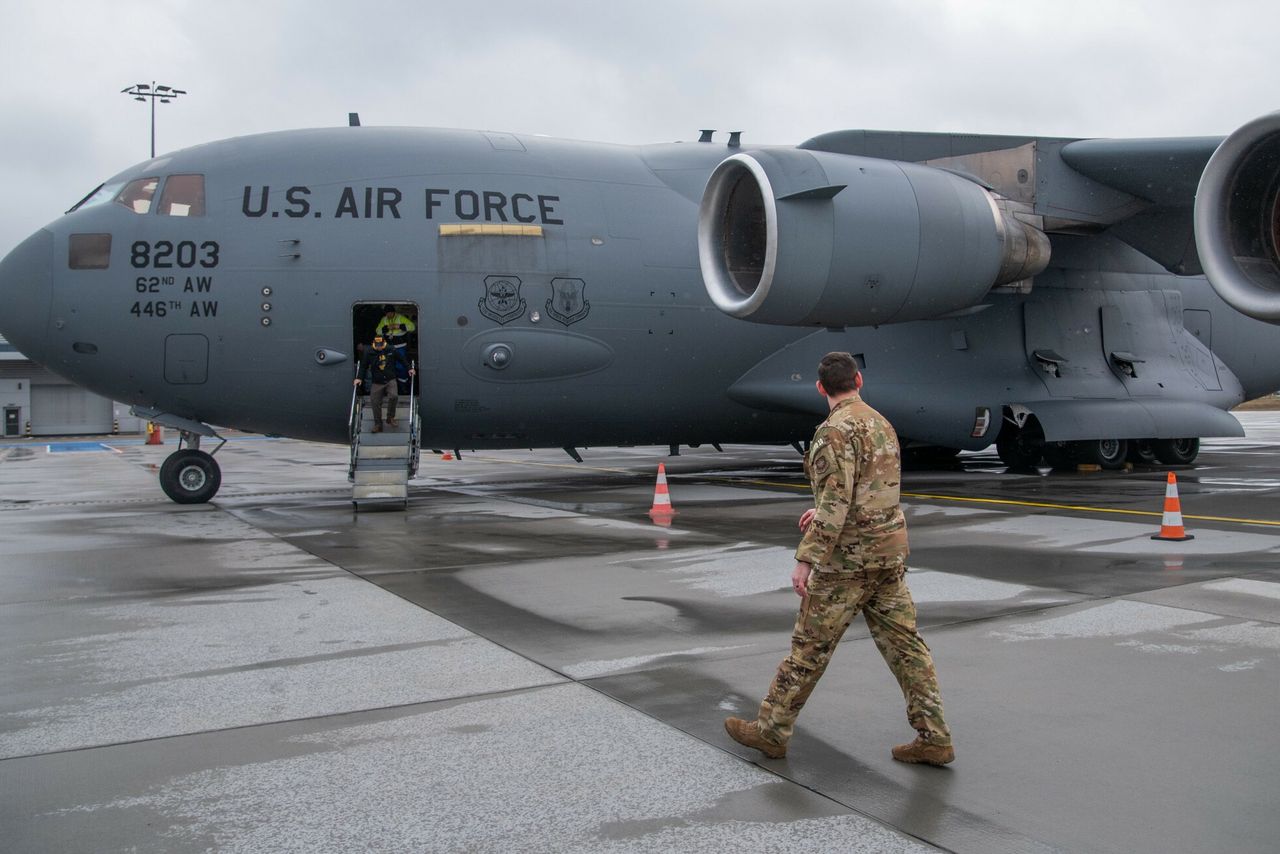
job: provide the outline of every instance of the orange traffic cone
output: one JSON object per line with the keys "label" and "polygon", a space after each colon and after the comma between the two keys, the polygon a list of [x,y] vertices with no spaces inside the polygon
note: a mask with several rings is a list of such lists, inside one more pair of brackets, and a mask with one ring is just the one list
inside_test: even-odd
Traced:
{"label": "orange traffic cone", "polygon": [[1194,539],[1193,535],[1186,534],[1181,513],[1175,472],[1170,471],[1168,475],[1161,529],[1159,533],[1150,538],[1154,540],[1182,541]]}
{"label": "orange traffic cone", "polygon": [[147,445],[163,445],[162,432],[162,428],[158,425],[148,421],[146,430],[148,435],[146,442]]}
{"label": "orange traffic cone", "polygon": [[442,453],[440,459],[444,461],[452,461],[454,458],[453,454],[448,452],[444,452],[446,453]]}
{"label": "orange traffic cone", "polygon": [[676,512],[671,503],[664,463],[659,463],[653,503],[648,514],[650,518],[659,524],[670,524],[671,518]]}

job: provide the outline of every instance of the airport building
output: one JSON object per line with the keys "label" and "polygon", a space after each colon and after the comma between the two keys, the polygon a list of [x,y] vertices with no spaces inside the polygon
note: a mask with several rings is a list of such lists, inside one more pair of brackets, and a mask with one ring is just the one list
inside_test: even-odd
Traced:
{"label": "airport building", "polygon": [[0,438],[142,432],[146,423],[129,414],[129,407],[92,393],[33,363],[0,336],[0,412],[4,416],[0,426]]}

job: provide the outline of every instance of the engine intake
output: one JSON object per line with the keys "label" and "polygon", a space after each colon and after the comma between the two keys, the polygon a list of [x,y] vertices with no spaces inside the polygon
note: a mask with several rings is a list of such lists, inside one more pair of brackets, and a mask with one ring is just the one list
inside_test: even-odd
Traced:
{"label": "engine intake", "polygon": [[1280,111],[1251,121],[1227,137],[1218,147],[1203,171],[1196,194],[1194,214],[1195,241],[1201,263],[1209,282],[1223,300],[1243,314],[1273,323],[1280,323]]}
{"label": "engine intake", "polygon": [[715,305],[728,314],[757,322],[784,325],[862,326],[934,318],[979,304],[993,286],[1029,278],[1044,270],[1049,258],[1049,239],[1041,232],[1001,210],[994,196],[973,181],[946,171],[910,163],[795,149],[776,149],[737,154],[720,163],[710,177],[700,206],[699,249],[703,281]]}

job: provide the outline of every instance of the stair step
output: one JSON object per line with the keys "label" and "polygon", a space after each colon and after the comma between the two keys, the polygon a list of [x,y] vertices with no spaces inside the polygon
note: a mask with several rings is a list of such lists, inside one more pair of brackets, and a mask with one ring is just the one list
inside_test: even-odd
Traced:
{"label": "stair step", "polygon": [[[398,421],[402,417],[407,419],[409,412],[408,406],[399,406],[396,411],[396,417]],[[367,407],[362,410],[362,418],[373,419],[373,411],[371,407]],[[384,415],[386,411],[384,406]]]}
{"label": "stair step", "polygon": [[377,433],[367,432],[361,434],[359,441],[361,446],[386,446],[395,445],[406,446],[409,440],[409,436],[407,432],[387,432]]}
{"label": "stair step", "polygon": [[411,454],[411,449],[405,444],[401,443],[394,445],[362,445],[358,448],[357,461],[362,462],[366,460],[407,460]]}
{"label": "stair step", "polygon": [[407,482],[407,471],[402,468],[397,469],[372,469],[362,469],[356,472],[354,482],[359,485],[386,484],[395,484],[402,485]]}
{"label": "stair step", "polygon": [[397,473],[403,478],[408,478],[408,462],[404,460],[370,460],[359,463],[356,469],[356,473],[365,472],[392,472]]}
{"label": "stair step", "polygon": [[353,500],[358,502],[381,499],[392,499],[402,501],[407,500],[407,485],[401,484],[396,485],[378,484],[361,485],[357,484],[353,489]]}

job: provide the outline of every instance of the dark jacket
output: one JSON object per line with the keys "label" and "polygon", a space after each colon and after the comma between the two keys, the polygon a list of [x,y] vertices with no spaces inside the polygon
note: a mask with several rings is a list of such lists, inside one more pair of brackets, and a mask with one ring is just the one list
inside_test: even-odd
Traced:
{"label": "dark jacket", "polygon": [[382,350],[377,350],[372,347],[367,348],[361,359],[359,377],[363,380],[368,379],[371,375],[373,383],[380,384],[396,380],[396,373],[395,366],[397,362],[409,369],[402,350],[386,345]]}

